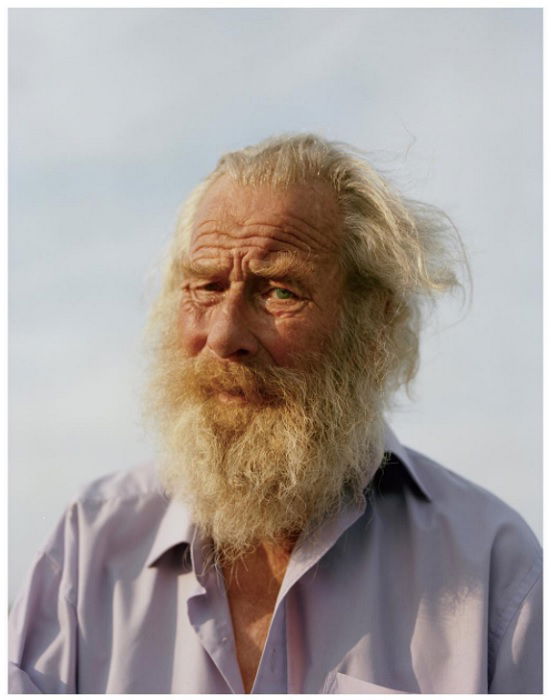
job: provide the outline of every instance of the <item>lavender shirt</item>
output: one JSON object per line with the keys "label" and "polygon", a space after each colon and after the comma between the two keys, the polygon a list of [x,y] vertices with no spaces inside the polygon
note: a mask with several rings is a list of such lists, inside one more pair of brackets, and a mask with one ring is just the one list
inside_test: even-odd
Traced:
{"label": "lavender shirt", "polygon": [[[540,693],[542,688],[541,617],[541,551],[537,540],[520,516],[493,496],[398,443],[389,430],[386,446],[392,461],[376,475],[363,507],[346,509],[295,546],[278,598],[252,692],[260,693]],[[144,468],[95,481],[70,507],[47,545],[38,555],[24,591],[14,607],[10,622],[10,692],[32,693],[243,693],[243,687],[236,659],[231,620],[222,577],[216,569],[205,566],[204,547],[183,505],[162,496],[153,468]]]}

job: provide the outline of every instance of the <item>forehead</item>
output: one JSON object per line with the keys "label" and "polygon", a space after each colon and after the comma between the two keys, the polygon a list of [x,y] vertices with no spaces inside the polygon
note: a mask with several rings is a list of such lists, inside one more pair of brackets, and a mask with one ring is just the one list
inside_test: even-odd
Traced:
{"label": "forehead", "polygon": [[289,252],[300,257],[333,257],[338,248],[341,231],[341,219],[335,194],[329,185],[320,182],[291,185],[283,190],[269,185],[255,186],[242,186],[224,175],[210,186],[200,201],[194,219],[190,243],[190,257],[216,256],[238,252],[247,258],[261,258],[274,253]]}

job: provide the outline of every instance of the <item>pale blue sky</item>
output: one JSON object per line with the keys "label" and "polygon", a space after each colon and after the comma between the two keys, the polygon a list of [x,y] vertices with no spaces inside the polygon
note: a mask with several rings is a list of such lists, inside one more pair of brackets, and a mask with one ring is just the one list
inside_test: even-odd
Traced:
{"label": "pale blue sky", "polygon": [[426,335],[414,402],[403,401],[390,421],[403,441],[489,489],[518,509],[541,537],[541,10],[472,10],[282,10],[40,10],[10,10],[10,252],[10,596],[17,591],[35,553],[73,495],[86,482],[109,471],[131,467],[150,458],[153,452],[140,424],[139,394],[142,382],[141,333],[156,269],[183,197],[211,169],[222,152],[249,144],[276,132],[309,130],[365,148],[406,194],[443,207],[457,224],[470,254],[474,285],[472,308],[458,324],[459,305],[447,304]]}

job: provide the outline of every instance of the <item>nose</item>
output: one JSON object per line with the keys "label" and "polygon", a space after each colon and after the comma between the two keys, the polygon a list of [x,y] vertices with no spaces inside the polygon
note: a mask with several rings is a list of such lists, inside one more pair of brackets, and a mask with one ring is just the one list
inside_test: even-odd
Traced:
{"label": "nose", "polygon": [[258,350],[258,342],[250,327],[250,323],[246,317],[246,311],[243,307],[243,302],[236,298],[229,297],[216,305],[211,316],[206,346],[221,359],[232,360],[238,360],[255,355]]}

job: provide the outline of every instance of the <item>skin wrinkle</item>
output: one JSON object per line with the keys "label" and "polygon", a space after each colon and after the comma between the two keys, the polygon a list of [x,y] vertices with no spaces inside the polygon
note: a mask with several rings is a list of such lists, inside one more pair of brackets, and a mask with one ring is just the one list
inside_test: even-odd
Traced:
{"label": "skin wrinkle", "polygon": [[[317,254],[324,253],[337,253],[337,247],[336,242],[332,242],[326,243],[319,238],[319,230],[317,239],[313,234],[300,233],[307,240],[304,242],[297,236],[295,227],[290,226],[271,224],[260,224],[252,223],[245,226],[241,226],[237,234],[230,231],[223,230],[216,226],[205,231],[198,230],[202,227],[199,227],[196,231],[196,239],[207,237],[227,236],[232,242],[228,242],[226,246],[231,247],[234,239],[238,238],[244,240],[270,236],[273,241],[279,242],[285,245],[290,245],[304,251],[312,251],[316,254],[316,247],[318,250]],[[255,233],[248,233],[242,230],[251,227],[255,227]],[[258,228],[269,229],[264,233],[259,233]],[[191,253],[196,252],[198,246],[192,246]]]}
{"label": "skin wrinkle", "polygon": [[[226,249],[232,249],[235,244],[234,241],[236,237],[231,236],[217,232],[205,234],[200,234],[203,241],[200,245],[195,245],[192,250],[192,255],[212,245],[211,241],[216,240],[218,247]],[[279,235],[271,235],[270,237],[272,242],[281,244],[282,248],[275,247],[275,250],[287,250],[290,245],[305,253],[312,252],[311,246],[299,244],[296,243],[296,240],[291,233],[288,238],[284,238],[279,230]],[[254,234],[239,236],[239,240],[244,241],[250,241],[263,240],[263,236]],[[249,244],[262,249],[263,245],[252,243]],[[227,241],[219,236],[227,235],[231,240]],[[207,241],[203,240],[208,237]]]}
{"label": "skin wrinkle", "polygon": [[[306,298],[299,300],[290,308],[280,312],[277,318],[269,312],[263,312],[260,316],[250,306],[247,296],[244,282],[235,281],[221,296],[225,297],[225,301],[219,300],[206,309],[195,303],[193,299],[184,299],[183,304],[193,315],[194,321],[200,337],[203,337],[202,328],[212,328],[216,322],[216,315],[222,314],[226,319],[223,323],[231,323],[234,327],[237,322],[240,327],[247,328],[247,335],[252,334],[255,339],[255,346],[261,346],[257,351],[272,363],[277,365],[278,351],[278,347],[283,341],[282,332],[285,336],[285,330],[281,331],[281,323],[289,325],[295,315],[301,315],[308,304],[315,304],[312,300]],[[318,312],[321,308],[317,304]]]}
{"label": "skin wrinkle", "polygon": [[[247,300],[241,297],[247,296],[245,286],[249,290],[254,284],[254,279],[262,279],[258,276],[248,274],[249,271],[244,269],[245,258],[243,253],[233,255],[226,258],[234,261],[226,277],[230,283],[227,288],[220,296],[227,299],[227,303],[231,304],[231,308],[225,307],[222,311],[227,315],[247,316],[247,309],[241,307],[246,306]],[[306,308],[311,304],[317,308],[319,320],[316,327],[312,326],[314,319],[304,318],[303,323],[312,328],[313,337],[318,336],[325,323],[320,324],[325,312],[325,304],[318,297],[315,289],[313,294],[308,289],[308,295],[302,298],[291,307],[281,308],[280,312],[276,314],[277,318],[268,314],[264,315],[263,328],[268,324],[272,327],[274,335],[285,335],[285,328],[278,332],[277,327],[292,316],[305,312]],[[270,344],[268,337],[267,342],[261,343],[266,350]],[[271,357],[275,360],[274,355],[268,350]],[[197,309],[200,317],[202,309]],[[217,275],[209,279],[215,280]],[[214,308],[219,304],[215,303]],[[211,311],[212,307],[207,310]]]}
{"label": "skin wrinkle", "polygon": [[[182,262],[181,271],[210,266],[213,275],[203,278],[206,284],[218,283],[222,289],[204,290],[186,280],[183,286],[181,322],[183,346],[192,354],[203,351],[219,354],[222,361],[236,361],[247,355],[258,355],[280,366],[295,366],[305,352],[322,348],[335,327],[343,285],[343,273],[339,258],[327,252],[327,241],[336,249],[341,231],[341,220],[333,192],[329,186],[297,185],[284,190],[263,186],[254,187],[237,185],[228,178],[221,178],[205,192],[197,210],[192,228],[188,259]],[[264,296],[255,272],[273,264],[275,258],[289,255],[300,262],[300,277],[307,289],[306,295],[298,288],[290,290],[299,298],[287,302]],[[263,229],[248,230],[254,221],[262,221]],[[301,220],[302,224],[286,231],[290,220]],[[240,347],[239,334],[246,339],[245,347]],[[307,268],[314,266],[316,274],[307,274]],[[267,220],[274,224],[266,227]],[[269,280],[275,286],[277,280]]]}
{"label": "skin wrinkle", "polygon": [[[269,224],[265,224],[254,222],[242,226],[246,228],[249,226],[256,226],[274,228],[278,228],[284,233],[289,235],[289,241],[297,241],[296,234],[297,230],[307,241],[311,240],[314,246],[328,251],[336,249],[334,242],[330,241],[326,244],[323,240],[319,240],[316,236],[319,232],[313,227],[308,224],[304,219],[294,216],[287,215],[284,219],[279,227]],[[299,221],[304,227],[303,229],[292,222]],[[285,218],[289,218],[289,223],[286,223]],[[310,243],[307,248],[313,248]]]}
{"label": "skin wrinkle", "polygon": [[[245,186],[238,185],[225,175],[211,185],[201,200],[196,213],[194,229],[190,249],[192,255],[196,252],[194,243],[204,234],[213,233],[246,239],[250,234],[242,230],[251,226],[275,228],[281,237],[280,243],[301,249],[324,252],[336,251],[341,232],[341,217],[334,191],[326,184],[320,183],[296,185],[288,190],[284,190],[286,201],[284,208],[270,206],[270,201],[266,201],[266,192],[274,192],[273,188]],[[308,209],[310,221],[296,211],[306,205]],[[201,231],[206,224],[214,224],[217,230]],[[261,219],[256,219],[259,210],[265,214]],[[269,222],[270,214],[276,222],[272,226]],[[275,231],[270,230],[268,234],[273,240]],[[297,220],[301,225],[297,227]],[[247,197],[243,198],[245,192]]]}
{"label": "skin wrinkle", "polygon": [[291,253],[287,253],[279,254],[276,259],[259,261],[251,260],[251,269],[253,273],[260,276],[271,277],[297,276],[310,275],[314,273],[316,269],[314,264],[311,261],[300,258]]}
{"label": "skin wrinkle", "polygon": [[[306,238],[309,236],[315,240],[315,235],[316,229],[310,226],[304,219],[295,216],[285,215],[281,215],[281,223],[277,226],[271,223],[264,223],[262,220],[258,221],[253,221],[249,223],[238,221],[234,222],[243,229],[251,227],[274,229],[279,229],[288,234],[294,237],[297,231]],[[214,224],[214,228],[203,232],[198,230],[198,233],[226,233],[217,229],[218,223],[215,219],[208,221],[204,221],[198,229],[204,228],[209,223]],[[325,247],[322,241],[316,241],[317,245],[328,248],[334,247],[329,244]],[[298,221],[305,227],[302,229],[293,223],[293,221]],[[310,230],[314,232],[314,235],[311,234]],[[227,235],[232,235],[229,231]]]}
{"label": "skin wrinkle", "polygon": [[[305,274],[312,274],[315,270],[315,266],[307,262],[293,254],[285,253],[276,253],[277,257],[273,259],[264,258],[263,260],[251,259],[250,266],[251,271],[256,276],[268,278],[271,277],[281,277],[293,275],[298,276]],[[212,263],[209,261],[196,260],[194,261],[188,258],[181,263],[182,272],[191,276],[207,276],[218,273],[229,273],[231,266],[231,262],[226,265],[222,262],[222,267],[218,262]],[[229,256],[225,259],[230,259]]]}
{"label": "skin wrinkle", "polygon": [[[310,294],[314,279],[315,267],[311,262],[299,257],[292,253],[279,253],[262,260],[252,258],[249,264],[249,268],[253,280],[277,282],[293,286],[300,290],[302,295]],[[231,256],[221,258],[214,258],[206,260],[198,260],[194,261],[187,259],[181,263],[181,269],[186,281],[215,280],[229,274],[232,266]]]}

